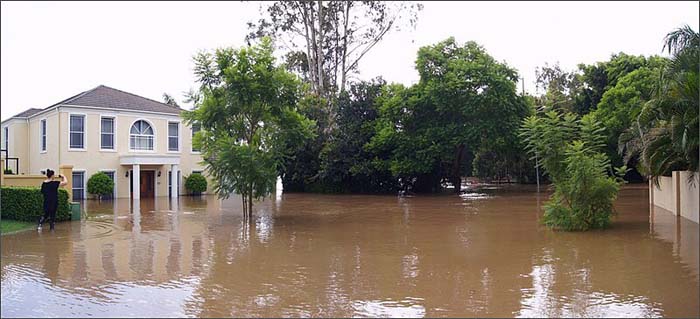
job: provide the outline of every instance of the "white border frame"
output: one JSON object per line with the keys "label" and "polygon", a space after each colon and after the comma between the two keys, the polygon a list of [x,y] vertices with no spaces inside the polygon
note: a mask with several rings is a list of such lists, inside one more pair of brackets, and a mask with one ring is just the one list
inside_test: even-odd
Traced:
{"label": "white border frame", "polygon": [[[156,128],[154,124],[151,120],[144,118],[136,118],[128,127],[128,152],[133,153],[157,153],[157,148],[158,150],[157,144],[158,144],[157,140],[157,136],[158,136]],[[140,121],[144,121],[150,125],[152,130],[153,130],[153,150],[135,150],[131,149],[130,139],[131,135],[130,131],[133,126],[136,122]]]}
{"label": "white border frame", "polygon": [[[39,126],[40,130],[39,139],[39,144],[40,154],[46,154],[48,149],[48,123],[47,118],[44,117],[39,119]],[[46,149],[42,149],[43,136],[44,137],[46,138]],[[45,125],[44,131],[42,137],[42,125]],[[28,128],[29,130],[29,126],[28,124]]]}
{"label": "white border frame", "polygon": [[[88,117],[86,113],[70,112],[68,113],[67,122],[68,134],[67,138],[68,146],[67,150],[70,152],[86,152],[88,147],[87,139],[87,129]],[[83,116],[84,120],[83,126],[83,148],[72,148],[70,138],[71,131],[70,124],[70,120],[73,115],[79,116]]]}
{"label": "white border frame", "polygon": [[[193,141],[194,135],[193,128],[194,127],[190,126],[190,154],[199,155],[201,155],[201,151],[194,151],[193,148]],[[201,130],[201,123],[200,125],[200,132]]]}
{"label": "white border frame", "polygon": [[8,157],[10,156],[9,147],[9,130],[10,126],[11,125],[7,124],[3,126],[2,127],[2,131],[3,139],[1,142],[3,143],[1,148],[3,148],[7,151],[7,155]]}
{"label": "white border frame", "polygon": [[[167,127],[167,137],[166,145],[167,153],[176,154],[180,154],[182,150],[182,125],[181,120],[168,120],[166,125]],[[170,123],[177,123],[178,125],[178,150],[176,151],[171,151],[169,147],[169,140],[171,136],[169,134],[169,127]]]}
{"label": "white border frame", "polygon": [[[87,200],[87,181],[88,177],[87,170],[85,169],[73,169],[72,173],[78,173],[82,172],[83,174],[83,183],[82,187],[83,191],[83,195],[81,201],[83,200]],[[71,182],[73,181],[73,177],[71,175]],[[72,190],[71,188],[71,198],[72,196],[73,188]],[[72,186],[74,186],[74,183],[72,183]],[[73,201],[76,198],[72,198]]]}
{"label": "white border frame", "polygon": [[[99,151],[102,152],[117,152],[117,135],[118,137],[117,131],[118,133],[117,126],[117,116],[114,114],[102,114],[98,117],[100,117],[99,132]],[[113,149],[106,149],[102,148],[102,141],[101,136],[103,132],[102,131],[102,119],[105,118],[109,118],[113,119]]]}

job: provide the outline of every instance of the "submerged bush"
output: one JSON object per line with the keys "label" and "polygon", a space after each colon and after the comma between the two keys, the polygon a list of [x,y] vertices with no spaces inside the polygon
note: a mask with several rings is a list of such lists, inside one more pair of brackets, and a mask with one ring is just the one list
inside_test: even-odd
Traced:
{"label": "submerged bush", "polygon": [[624,175],[626,167],[618,168],[613,176],[609,176],[610,160],[602,150],[605,144],[605,137],[602,133],[602,127],[589,115],[580,120],[573,114],[563,115],[551,110],[542,117],[531,116],[524,121],[522,131],[528,152],[542,159],[540,163],[553,182],[555,192],[550,200],[545,205],[545,212],[542,218],[544,224],[553,228],[574,231],[580,231],[596,228],[604,228],[608,226],[614,213],[613,203],[616,198],[620,186],[624,181],[619,177]]}
{"label": "submerged bush", "polygon": [[185,178],[185,188],[189,191],[194,194],[199,194],[207,190],[207,180],[203,175],[196,173],[190,175]]}
{"label": "submerged bush", "polygon": [[102,172],[97,172],[90,177],[87,182],[87,190],[89,194],[97,195],[99,199],[100,197],[113,194],[114,188],[114,182],[109,176]]}

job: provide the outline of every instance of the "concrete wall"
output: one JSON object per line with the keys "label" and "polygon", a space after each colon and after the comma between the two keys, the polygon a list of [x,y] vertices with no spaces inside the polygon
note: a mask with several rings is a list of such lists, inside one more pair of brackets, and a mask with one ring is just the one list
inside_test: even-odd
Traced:
{"label": "concrete wall", "polygon": [[[43,182],[47,177],[43,175],[4,175],[0,169],[0,186],[34,187],[40,188]],[[60,175],[66,176],[67,184],[63,186],[68,192],[69,201],[72,201],[72,192],[70,191],[72,188],[72,165],[61,165],[56,173],[56,181],[59,180],[57,176]],[[0,160],[0,165],[4,165],[4,160]]]}
{"label": "concrete wall", "polygon": [[[651,180],[649,183],[650,204],[657,206],[665,210],[688,219],[696,223],[700,222],[699,214],[700,210],[700,173],[687,171],[674,171],[671,177],[662,176],[658,178],[660,183],[657,187]],[[692,178],[693,182],[688,183]]]}
{"label": "concrete wall", "polygon": [[[700,223],[699,212],[700,214],[700,173],[695,172],[683,171],[679,173],[680,204],[680,215],[688,219],[697,223]],[[687,182],[692,179],[692,183]]]}

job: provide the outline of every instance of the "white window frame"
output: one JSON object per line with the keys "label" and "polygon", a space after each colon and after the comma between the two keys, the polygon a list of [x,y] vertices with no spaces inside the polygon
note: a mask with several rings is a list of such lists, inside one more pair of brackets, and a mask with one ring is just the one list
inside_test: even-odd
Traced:
{"label": "white window frame", "polygon": [[[129,152],[140,153],[156,153],[158,148],[157,145],[157,131],[155,126],[152,121],[144,118],[138,118],[131,122],[128,128],[128,146]],[[131,144],[131,129],[136,122],[143,121],[150,125],[153,132],[153,150],[140,150],[132,149]]]}
{"label": "white window frame", "polygon": [[[101,152],[116,152],[117,150],[117,117],[114,115],[100,115],[99,141],[100,149]],[[103,135],[102,126],[102,120],[105,118],[111,118],[112,120],[112,130],[113,128],[112,135],[113,137],[112,141],[113,145],[112,144],[112,149],[107,148],[103,148],[102,141],[102,133]]]}
{"label": "white window frame", "polygon": [[[68,114],[67,124],[68,132],[68,151],[83,151],[83,152],[87,150],[87,138],[86,134],[87,126],[87,114],[85,113],[74,113],[72,112]],[[71,132],[72,134],[71,127],[71,117],[74,116],[82,116],[83,118],[83,133],[82,131],[83,137],[83,148],[73,148],[71,144]]]}
{"label": "white window frame", "polygon": [[47,152],[47,130],[48,130],[46,117],[39,120],[40,127],[39,142],[40,149],[40,153],[42,154]]}
{"label": "white window frame", "polygon": [[117,197],[118,191],[117,193],[118,177],[117,170],[115,169],[100,169],[100,172],[108,173],[110,172],[114,174],[114,178],[113,180],[114,184],[113,189],[113,198],[111,199],[116,199]]}
{"label": "white window frame", "polygon": [[[83,198],[79,200],[83,200],[87,199],[87,185],[86,187],[88,177],[87,176],[87,170],[85,169],[75,169],[71,172],[74,173],[83,173],[82,197]],[[75,184],[73,182],[71,190],[71,197],[73,197],[73,189]],[[73,178],[71,175],[71,180],[73,180]],[[72,199],[75,200],[75,198]]]}
{"label": "white window frame", "polygon": [[[200,151],[195,151],[193,148],[193,140],[195,132],[193,131],[194,123],[190,128],[191,135],[190,142],[190,153],[193,154],[201,154],[201,148]],[[200,132],[201,130],[201,123],[200,126]]]}
{"label": "white window frame", "polygon": [[5,126],[1,129],[3,129],[3,136],[4,140],[3,141],[4,145],[3,145],[5,150],[8,152],[8,156],[9,154],[9,126]]}
{"label": "white window frame", "polygon": [[[180,153],[181,149],[182,133],[181,126],[182,126],[180,121],[176,121],[170,120],[167,123],[168,128],[167,129],[167,149],[168,153]],[[173,123],[177,124],[177,140],[178,138],[177,145],[177,150],[174,151],[170,149],[170,138],[172,137],[170,134],[170,130],[169,128],[171,123]]]}

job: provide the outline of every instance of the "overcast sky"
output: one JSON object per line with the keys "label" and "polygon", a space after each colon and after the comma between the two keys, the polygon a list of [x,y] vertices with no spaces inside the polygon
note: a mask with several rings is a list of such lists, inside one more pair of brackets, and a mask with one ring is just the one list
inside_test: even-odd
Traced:
{"label": "overcast sky", "polygon": [[[1,116],[3,120],[30,107],[42,108],[101,84],[159,100],[165,91],[182,101],[182,93],[195,86],[192,70],[192,55],[202,49],[243,45],[247,21],[259,18],[258,3],[224,2],[36,2],[1,2]],[[563,3],[541,2],[426,2],[415,30],[391,34],[365,57],[360,66],[361,78],[366,79],[381,75],[389,82],[415,83],[418,78],[414,65],[417,48],[454,36],[460,43],[473,40],[484,46],[492,56],[516,68],[525,79],[526,91],[533,92],[535,67],[558,62],[564,69],[574,69],[578,63],[590,63],[607,60],[612,53],[622,52],[638,55],[660,54],[664,34],[687,23],[698,31],[699,2],[571,2]]]}

